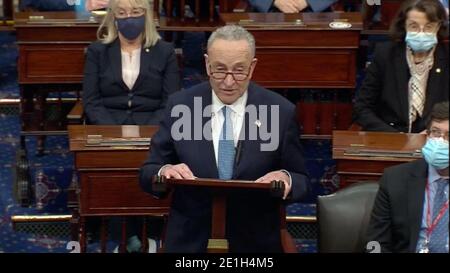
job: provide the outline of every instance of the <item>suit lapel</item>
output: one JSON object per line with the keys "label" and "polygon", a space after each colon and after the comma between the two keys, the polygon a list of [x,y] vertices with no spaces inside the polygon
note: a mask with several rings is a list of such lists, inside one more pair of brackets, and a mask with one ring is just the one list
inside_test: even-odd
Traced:
{"label": "suit lapel", "polygon": [[435,53],[435,61],[432,68],[429,72],[429,76],[427,84],[427,91],[425,104],[424,109],[424,115],[430,112],[433,105],[432,105],[436,100],[433,98],[440,92],[434,92],[441,89],[438,87],[442,84],[441,80],[445,73],[449,73],[445,69],[447,59],[446,58],[443,50],[446,50],[441,46],[437,46]]}
{"label": "suit lapel", "polygon": [[410,252],[414,252],[417,244],[420,229],[422,221],[423,209],[424,195],[427,178],[427,163],[422,158],[418,163],[414,165],[410,172],[410,179],[407,181],[408,185],[407,187],[408,191],[408,215],[410,230]]}
{"label": "suit lapel", "polygon": [[[233,174],[233,177],[236,178],[240,176],[245,165],[241,162],[246,162],[248,153],[244,152],[246,148],[247,149],[252,150],[249,145],[253,145],[257,142],[253,141],[250,141],[250,132],[255,132],[254,128],[250,129],[251,127],[256,126],[254,116],[252,120],[251,120],[248,112],[246,110],[245,114],[244,119],[240,133],[238,145],[238,151],[236,151],[240,153],[240,157],[235,159],[240,161],[235,162],[235,166]],[[254,86],[251,82],[248,88],[247,95],[248,93],[246,106],[251,105],[258,107],[257,97],[255,94]]]}
{"label": "suit lapel", "polygon": [[152,48],[141,48],[140,59],[140,70],[138,76],[134,85],[133,84],[133,89],[135,89],[139,87],[140,84],[141,86],[144,76],[144,71],[148,71],[148,68],[151,62],[150,59],[151,61]]}
{"label": "suit lapel", "polygon": [[[215,157],[215,153],[214,149],[213,142],[206,139],[202,134],[201,140],[196,141],[198,149],[199,160],[204,164],[205,170],[208,170],[208,176],[212,178],[217,178],[219,177],[218,173],[218,169]],[[202,100],[202,110],[207,106],[212,106],[212,89],[209,84],[207,84],[204,91],[201,96]],[[205,124],[211,121],[211,117],[204,117],[202,114],[202,129],[205,128]],[[211,134],[211,128],[209,125],[209,134]],[[191,108],[194,109],[194,107]]]}
{"label": "suit lapel", "polygon": [[397,91],[398,99],[400,107],[398,110],[399,116],[403,117],[402,119],[408,122],[409,120],[409,103],[408,94],[409,92],[408,87],[409,77],[408,72],[409,70],[406,58],[406,49],[405,45],[396,47],[395,62],[394,62],[396,74],[397,81],[397,85],[398,93]]}
{"label": "suit lapel", "polygon": [[119,83],[124,90],[129,90],[129,89],[123,81],[122,74],[121,52],[119,39],[117,38],[111,45],[108,50],[108,53],[111,64],[111,68],[113,71],[114,77],[116,82]]}

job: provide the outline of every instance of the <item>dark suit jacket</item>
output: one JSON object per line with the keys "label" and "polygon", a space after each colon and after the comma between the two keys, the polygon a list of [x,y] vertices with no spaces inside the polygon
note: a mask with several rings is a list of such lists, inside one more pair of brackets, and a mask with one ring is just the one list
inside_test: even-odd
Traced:
{"label": "dark suit jacket", "polygon": [[[334,4],[338,0],[307,0],[307,1],[309,5],[305,11],[321,12],[328,11],[330,10],[330,6]],[[279,11],[273,5],[274,0],[249,0],[249,2],[254,11],[260,12],[262,12]]]}
{"label": "dark suit jacket", "polygon": [[[168,96],[179,89],[179,71],[173,45],[160,40],[151,48],[141,50],[141,59],[139,75],[131,91],[122,80],[122,71],[120,43],[118,39],[110,44],[94,43],[89,46],[87,51],[83,83],[83,99],[84,109],[90,124],[102,125],[129,124],[145,125],[156,124],[160,121]],[[131,108],[128,104],[131,99]]]}
{"label": "dark suit jacket", "polygon": [[74,10],[84,12],[85,10],[85,4],[86,0],[80,0],[77,6],[75,0],[71,1],[65,0],[20,0],[19,3],[19,7],[21,11],[27,10],[44,11],[70,11]]}
{"label": "dark suit jacket", "polygon": [[[255,180],[269,172],[281,169],[289,171],[292,177],[292,189],[289,200],[297,201],[304,197],[309,191],[309,184],[300,147],[298,126],[295,120],[295,107],[289,101],[277,94],[251,83],[248,89],[248,96],[247,105],[279,105],[280,111],[279,119],[280,139],[278,148],[271,152],[260,152],[261,140],[245,140],[241,142],[241,157],[239,162],[235,167],[233,179]],[[184,163],[189,166],[195,176],[203,178],[218,178],[218,174],[212,141],[202,140],[186,140],[174,141],[171,136],[171,128],[176,118],[170,118],[170,110],[175,105],[185,105],[190,109],[194,109],[194,97],[201,98],[204,107],[212,104],[212,91],[209,83],[202,83],[188,90],[177,93],[170,97],[164,120],[160,123],[160,129],[152,139],[150,156],[143,166],[140,171],[140,184],[144,191],[151,193],[151,177],[157,174],[162,165]],[[227,221],[226,232],[231,252],[281,252],[280,233],[280,219],[279,202],[265,193],[239,191],[229,197],[227,203]],[[165,245],[165,252],[205,252],[211,229],[211,212],[212,198],[211,193],[207,190],[187,186],[178,187],[173,191],[171,208],[168,222]],[[257,130],[254,120],[250,120],[247,114],[245,131],[247,137],[249,130]],[[203,117],[202,124],[208,122],[210,118]],[[200,114],[202,109],[196,108]]]}
{"label": "dark suit jacket", "polygon": [[[353,117],[355,122],[359,124],[367,131],[389,131],[394,132],[399,131],[404,132],[408,132],[409,114],[408,84],[410,77],[409,69],[406,58],[406,47],[404,43],[385,42],[376,47],[373,63],[368,67],[366,77],[357,95],[354,107]],[[448,47],[441,44],[436,48],[434,66],[430,71],[427,86],[426,98],[423,118],[419,117],[413,124],[413,132],[420,132],[426,128],[426,120],[430,114],[433,105],[440,102],[449,100],[449,70]]]}
{"label": "dark suit jacket", "polygon": [[382,252],[415,252],[416,247],[418,240],[422,218],[425,190],[428,173],[428,165],[424,159],[414,161],[398,165],[386,169],[380,181],[380,187],[376,197],[368,230],[368,241],[377,241],[381,244]]}

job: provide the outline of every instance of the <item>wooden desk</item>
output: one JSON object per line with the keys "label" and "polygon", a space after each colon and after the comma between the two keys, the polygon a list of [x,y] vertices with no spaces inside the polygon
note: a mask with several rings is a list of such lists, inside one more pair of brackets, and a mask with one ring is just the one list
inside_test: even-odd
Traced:
{"label": "wooden desk", "polygon": [[[169,209],[170,198],[159,200],[153,198],[140,188],[138,180],[138,170],[148,156],[149,147],[85,147],[87,135],[101,135],[105,138],[116,138],[122,136],[121,126],[69,125],[68,129],[70,145],[70,151],[74,153],[75,159],[75,167],[79,175],[78,205],[79,223],[79,239],[83,250],[86,246],[85,227],[85,217],[94,216],[119,216],[142,215],[166,215]],[[151,137],[157,130],[157,126],[140,126],[140,137]]]}
{"label": "wooden desk", "polygon": [[333,157],[336,161],[337,167],[337,173],[340,178],[340,189],[352,183],[368,180],[379,180],[385,168],[421,158],[420,151],[426,140],[426,135],[422,134],[408,134],[396,133],[374,132],[350,131],[333,131]]}
{"label": "wooden desk", "polygon": [[[343,13],[304,13],[294,14],[272,13],[221,13],[221,19],[228,24],[239,24],[247,29],[254,35],[256,42],[256,56],[259,60],[252,79],[265,87],[276,88],[354,88],[356,84],[356,62],[360,39],[360,33],[363,27],[361,14],[357,12]],[[332,22],[347,22],[353,25],[348,29],[333,29],[328,25]]]}

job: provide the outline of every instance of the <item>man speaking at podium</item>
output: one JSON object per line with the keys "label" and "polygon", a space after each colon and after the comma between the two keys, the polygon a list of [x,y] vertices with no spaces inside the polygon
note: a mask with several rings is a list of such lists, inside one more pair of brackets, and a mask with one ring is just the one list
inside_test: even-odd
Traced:
{"label": "man speaking at podium", "polygon": [[[250,82],[257,62],[255,55],[255,42],[253,36],[242,27],[230,25],[216,29],[209,38],[205,60],[209,81],[180,92],[169,97],[165,117],[161,122],[159,131],[152,137],[150,154],[140,171],[140,184],[144,191],[151,193],[151,181],[153,176],[160,175],[169,178],[193,179],[196,177],[229,180],[250,180],[259,183],[269,183],[274,180],[282,180],[285,186],[284,199],[297,202],[307,195],[309,188],[309,182],[304,166],[294,105],[281,96]],[[229,196],[227,200],[226,233],[230,252],[281,252],[279,201],[265,193],[239,191]],[[196,187],[180,186],[174,188],[165,239],[165,252],[206,252],[208,240],[211,234],[211,217],[212,195],[208,189]]]}

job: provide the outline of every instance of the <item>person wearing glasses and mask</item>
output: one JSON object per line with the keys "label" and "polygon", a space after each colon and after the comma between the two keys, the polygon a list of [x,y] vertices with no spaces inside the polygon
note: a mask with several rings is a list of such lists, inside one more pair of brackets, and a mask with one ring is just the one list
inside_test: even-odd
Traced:
{"label": "person wearing glasses and mask", "polygon": [[408,0],[403,3],[397,16],[391,26],[392,41],[380,44],[375,48],[374,59],[367,69],[365,78],[360,89],[357,93],[354,108],[354,121],[368,131],[407,132],[417,133],[424,132],[426,126],[425,122],[429,116],[433,105],[439,102],[449,100],[449,70],[448,47],[443,41],[448,37],[448,17],[443,5],[437,0]]}
{"label": "person wearing glasses and mask", "polygon": [[[110,0],[106,15],[98,30],[99,41],[92,43],[87,49],[84,72],[82,101],[88,124],[103,125],[159,125],[168,96],[180,88],[179,70],[173,46],[169,43],[162,41],[156,30],[153,20],[153,12],[150,8],[148,0]],[[141,226],[139,219],[129,217],[127,232],[128,241],[127,252],[140,252],[141,243],[138,234],[142,234],[139,230]],[[119,223],[112,221],[113,237],[120,238]],[[149,241],[151,249],[155,249],[155,241]],[[162,225],[161,221],[154,221],[150,224]]]}
{"label": "person wearing glasses and mask", "polygon": [[[169,97],[165,116],[158,131],[151,140],[152,151],[140,171],[140,184],[143,190],[157,196],[162,197],[159,193],[153,192],[151,185],[152,178],[157,175],[173,178],[195,179],[195,177],[228,180],[250,180],[256,183],[269,183],[274,180],[280,180],[285,184],[284,198],[288,201],[297,202],[306,196],[310,188],[301,149],[295,107],[291,102],[276,93],[250,82],[256,65],[254,37],[245,29],[236,25],[229,25],[216,29],[208,39],[205,61],[209,81],[192,87]],[[266,193],[241,191],[227,197],[227,215],[226,236],[228,240],[230,252],[281,252],[280,223],[279,202]],[[184,186],[175,188],[172,193],[172,198],[166,232],[164,252],[206,252],[211,230],[211,216],[212,196],[210,190]],[[270,127],[271,136],[261,137],[262,132]]]}
{"label": "person wearing glasses and mask", "polygon": [[169,95],[180,89],[179,71],[173,45],[162,40],[156,30],[153,20],[153,13],[147,0],[110,0],[106,15],[98,30],[98,41],[90,45],[87,50],[85,62],[83,85],[83,100],[84,110],[89,123],[99,125],[157,125],[161,118],[162,113]]}
{"label": "person wearing glasses and mask", "polygon": [[380,186],[375,201],[367,233],[367,242],[374,241],[379,243],[381,247],[381,252],[437,253],[449,253],[449,213],[448,208],[449,200],[449,101],[436,104],[432,109],[427,126],[427,137],[425,145],[421,149],[424,158],[392,167],[386,169],[380,181]]}

